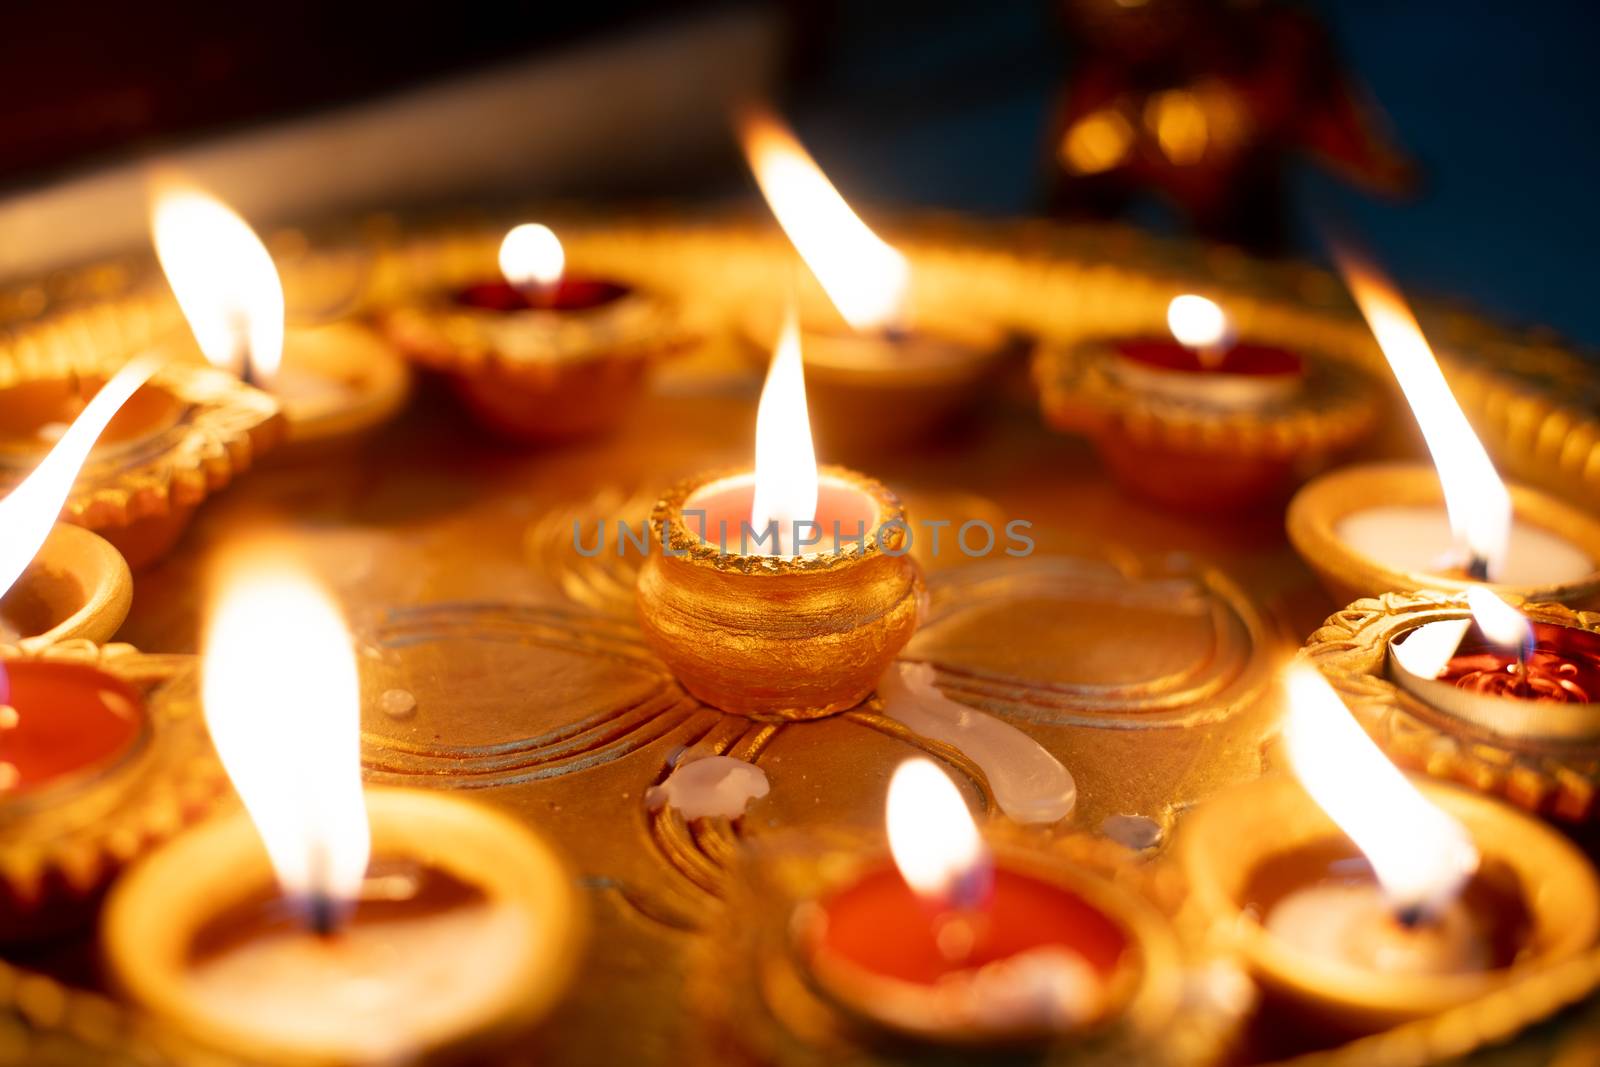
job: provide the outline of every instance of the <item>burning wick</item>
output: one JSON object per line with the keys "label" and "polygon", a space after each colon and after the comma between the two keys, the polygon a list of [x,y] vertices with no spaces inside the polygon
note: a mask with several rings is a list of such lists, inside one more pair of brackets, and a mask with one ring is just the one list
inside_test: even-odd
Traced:
{"label": "burning wick", "polygon": [[878,237],[852,210],[794,134],[779,117],[766,108],[748,108],[738,120],[740,140],[755,179],[774,216],[843,319],[857,332],[882,331],[891,338],[905,335],[910,266],[904,255]]}
{"label": "burning wick", "polygon": [[1393,284],[1376,267],[1346,249],[1334,247],[1334,257],[1355,300],[1376,339],[1416,419],[1437,470],[1454,543],[1454,558],[1444,565],[1475,581],[1497,580],[1505,568],[1514,516],[1510,495],[1455,398],[1418,323]]}
{"label": "burning wick", "polygon": [[152,200],[151,231],[159,262],[200,349],[210,364],[232,371],[248,385],[265,389],[272,387],[281,363],[285,325],[285,301],[283,288],[270,254],[247,222],[215,197],[177,182],[166,181],[157,186]]}
{"label": "burning wick", "polygon": [[565,270],[565,252],[559,239],[549,227],[539,223],[525,223],[516,226],[507,233],[500,246],[498,260],[501,271],[509,285],[536,302],[559,284]]}
{"label": "burning wick", "polygon": [[1203,369],[1216,370],[1224,360],[1232,328],[1226,315],[1218,304],[1202,296],[1191,294],[1184,294],[1173,298],[1168,307],[1167,320],[1170,332],[1179,343],[1192,351]]}
{"label": "burning wick", "polygon": [[348,632],[329,598],[282,549],[251,544],[224,560],[206,636],[201,698],[215,747],[262,840],[286,897],[302,903],[308,927],[323,938],[333,934],[362,895],[372,846],[359,770],[359,688]]}
{"label": "burning wick", "polygon": [[788,315],[773,356],[758,406],[755,455],[755,488],[752,502],[751,527],[759,536],[776,529],[776,555],[791,555],[801,535],[799,527],[815,524],[819,493],[819,479],[810,429],[798,324],[794,313]]}
{"label": "burning wick", "polygon": [[936,916],[935,944],[948,962],[960,963],[969,958],[982,933],[993,891],[993,861],[954,783],[928,759],[913,759],[901,764],[894,773],[888,791],[886,818],[891,855],[905,880],[923,904]]}
{"label": "burning wick", "polygon": [[1446,973],[1480,969],[1487,965],[1488,948],[1459,895],[1479,866],[1479,853],[1464,826],[1435,806],[1383,755],[1314,666],[1292,667],[1288,679],[1290,707],[1285,734],[1290,762],[1308,793],[1365,857],[1376,877],[1377,886],[1339,881],[1308,884],[1284,896],[1265,917],[1268,929],[1281,939],[1305,951],[1384,973]]}

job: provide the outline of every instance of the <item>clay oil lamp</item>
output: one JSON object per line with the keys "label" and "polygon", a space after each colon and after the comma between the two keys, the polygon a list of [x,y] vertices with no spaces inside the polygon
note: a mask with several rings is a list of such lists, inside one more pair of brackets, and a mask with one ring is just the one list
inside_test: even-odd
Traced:
{"label": "clay oil lamp", "polygon": [[935,764],[917,758],[898,767],[889,785],[886,817],[890,855],[863,853],[829,871],[820,890],[795,906],[788,925],[792,951],[806,984],[832,1009],[866,1027],[940,1045],[1013,1045],[1079,1039],[1124,1027],[1146,1028],[1174,1011],[1179,953],[1170,928],[1145,901],[1089,870],[1015,847],[992,844],[978,831],[956,786]]}
{"label": "clay oil lamp", "polygon": [[1339,611],[1306,641],[1305,654],[1350,703],[1352,710],[1397,762],[1504,797],[1525,808],[1571,822],[1593,819],[1600,796],[1600,775],[1593,758],[1600,730],[1600,616],[1553,603],[1507,602],[1484,586],[1473,586],[1464,593],[1424,592],[1364,600]]}
{"label": "clay oil lamp", "polygon": [[561,241],[547,225],[525,222],[506,233],[499,250],[500,278],[488,278],[385,311],[378,322],[385,335],[419,365],[441,373],[481,424],[499,436],[521,443],[548,444],[589,436],[613,429],[625,419],[654,365],[688,346],[693,339],[675,302],[616,280],[585,275],[569,268]]}
{"label": "clay oil lamp", "polygon": [[1285,741],[1297,779],[1272,775],[1206,803],[1180,827],[1179,846],[1191,893],[1220,936],[1245,960],[1284,1018],[1293,1018],[1302,1034],[1342,1036],[1371,1032],[1439,1013],[1514,985],[1519,992],[1516,1012],[1548,1013],[1574,995],[1550,970],[1591,948],[1600,932],[1600,884],[1591,865],[1571,843],[1544,823],[1490,798],[1429,780],[1409,780],[1385,758],[1314,668],[1303,664],[1291,669]]}
{"label": "clay oil lamp", "polygon": [[72,454],[71,471],[59,509],[62,519],[100,534],[137,570],[162,557],[182,534],[199,503],[280,438],[282,426],[272,399],[211,368],[171,362],[161,353],[148,353],[120,364],[53,353],[34,360],[0,361],[0,492],[14,491],[64,445]]}
{"label": "clay oil lamp", "polygon": [[223,785],[192,696],[192,669],[186,657],[145,656],[125,645],[100,646],[74,640],[65,644],[0,648],[0,943],[47,938],[86,923],[109,880],[130,860],[207,808]]}
{"label": "clay oil lamp", "polygon": [[1110,473],[1128,490],[1153,501],[1185,511],[1227,511],[1282,499],[1296,485],[1360,441],[1373,426],[1378,408],[1377,391],[1365,376],[1345,362],[1327,355],[1238,339],[1222,306],[1198,294],[1180,294],[1169,301],[1166,334],[1042,345],[1033,366],[1045,418],[1054,428],[1090,436]]}
{"label": "clay oil lamp", "polygon": [[791,321],[775,351],[757,412],[755,470],[706,472],[673,486],[655,506],[650,523],[655,546],[639,570],[636,607],[646,640],[691,694],[730,713],[775,720],[816,718],[851,708],[865,698],[916,628],[923,587],[920,569],[908,553],[908,527],[898,499],[880,483],[845,468],[817,467],[810,434],[799,334]]}
{"label": "clay oil lamp", "polygon": [[399,412],[409,395],[410,375],[406,361],[370,328],[350,321],[286,330],[284,288],[270,254],[249,225],[222,202],[200,190],[170,182],[158,188],[152,204],[151,231],[158,258],[205,360],[274,396],[287,423],[287,455],[319,455],[356,442]]}
{"label": "clay oil lamp", "polygon": [[[946,309],[913,305],[913,277],[906,257],[878,237],[853,212],[791,131],[774,114],[759,109],[743,115],[740,132],[746,156],[768,205],[826,296],[802,300],[800,328],[807,376],[823,446],[836,451],[928,435],[974,405],[1015,346],[1007,330]],[[753,352],[771,352],[783,320],[781,304],[756,305],[743,324]]]}
{"label": "clay oil lamp", "polygon": [[519,823],[491,809],[439,792],[362,788],[359,772],[358,681],[348,635],[325,595],[276,549],[255,547],[234,558],[223,574],[206,644],[201,692],[211,735],[247,812],[221,817],[174,838],[119,880],[107,902],[101,939],[114,982],[127,998],[188,1037],[245,1059],[282,1064],[371,1064],[419,1061],[460,1054],[522,1034],[561,994],[575,961],[582,918],[570,877],[546,844]]}
{"label": "clay oil lamp", "polygon": [[1476,583],[1530,599],[1585,605],[1600,597],[1600,519],[1529,486],[1505,486],[1455,399],[1414,317],[1394,289],[1373,267],[1346,258],[1346,278],[1420,426],[1434,466],[1404,463],[1366,464],[1337,470],[1308,483],[1293,499],[1287,517],[1288,535],[1299,553],[1340,603],[1392,590],[1435,589],[1461,591]]}
{"label": "clay oil lamp", "polygon": [[1464,595],[1471,616],[1425,623],[1389,642],[1388,674],[1400,687],[1428,705],[1485,729],[1515,737],[1595,741],[1600,738],[1600,718],[1589,705],[1600,705],[1600,634],[1584,628],[1534,621],[1484,587],[1472,587]]}

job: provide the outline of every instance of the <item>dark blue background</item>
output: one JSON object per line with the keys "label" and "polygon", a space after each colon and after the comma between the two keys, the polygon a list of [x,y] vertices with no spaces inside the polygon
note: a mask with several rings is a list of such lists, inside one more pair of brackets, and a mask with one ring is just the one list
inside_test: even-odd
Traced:
{"label": "dark blue background", "polygon": [[[1407,203],[1374,202],[1303,166],[1295,178],[1298,207],[1308,217],[1330,206],[1358,227],[1395,276],[1412,292],[1454,296],[1514,323],[1549,325],[1586,346],[1600,345],[1600,301],[1594,293],[1600,220],[1595,201],[1600,152],[1594,130],[1600,5],[1586,3],[1330,2],[1312,4],[1334,30],[1345,60],[1386,110],[1399,136],[1425,168],[1424,188]],[[847,196],[1008,214],[1037,211],[1040,138],[1052,94],[1067,72],[1060,30],[1045,2],[936,4],[841,4],[819,47],[818,65],[793,100],[796,125]],[[1303,252],[1318,255],[1311,225],[1303,224]]]}

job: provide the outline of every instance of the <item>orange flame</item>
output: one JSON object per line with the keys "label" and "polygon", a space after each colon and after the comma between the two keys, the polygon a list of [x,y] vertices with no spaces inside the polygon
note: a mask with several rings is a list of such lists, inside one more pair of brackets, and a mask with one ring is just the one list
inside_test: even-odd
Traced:
{"label": "orange flame", "polygon": [[127,363],[98,391],[41,462],[12,492],[0,500],[0,529],[6,533],[0,541],[0,595],[10,588],[26,569],[42,547],[67,500],[75,480],[102,432],[125,403],[161,365],[160,358],[148,354]]}
{"label": "orange flame", "polygon": [[1463,564],[1482,561],[1491,580],[1502,571],[1508,547],[1512,517],[1512,502],[1489,457],[1458,404],[1416,320],[1394,286],[1371,265],[1344,251],[1335,254],[1347,283],[1413,411],[1438,472],[1450,524]]}
{"label": "orange flame", "polygon": [[902,255],[875,235],[854,213],[791,131],[774,114],[759,108],[741,116],[740,133],[745,153],[762,193],[778,221],[841,315],[856,329],[865,331],[896,325],[903,317],[910,267]]}
{"label": "orange flame", "polygon": [[1314,666],[1301,664],[1291,667],[1288,678],[1290,709],[1285,729],[1289,757],[1295,772],[1311,796],[1367,857],[1386,895],[1397,909],[1429,911],[1451,900],[1477,868],[1479,857],[1466,828],[1434,805],[1393,765],[1356,722],[1332,688]]}
{"label": "orange flame", "polygon": [[359,686],[349,636],[334,604],[282,548],[265,543],[238,548],[219,566],[205,642],[202,693],[206,718],[216,749],[261,837],[285,892],[312,902],[319,921],[324,908],[350,903],[359,892],[370,854],[370,835],[359,771]]}
{"label": "orange flame", "polygon": [[282,285],[269,253],[249,225],[221,201],[201,190],[168,180],[157,187],[152,203],[151,228],[158,259],[199,347],[209,362],[262,385],[270,385],[281,361],[285,323],[285,300]]}

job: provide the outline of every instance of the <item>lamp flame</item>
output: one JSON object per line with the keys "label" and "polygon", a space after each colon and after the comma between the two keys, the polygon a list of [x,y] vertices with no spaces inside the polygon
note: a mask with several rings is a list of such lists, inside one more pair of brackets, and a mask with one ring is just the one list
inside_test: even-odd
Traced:
{"label": "lamp flame", "polygon": [[1415,318],[1395,288],[1376,268],[1345,251],[1335,252],[1346,281],[1414,413],[1439,476],[1457,553],[1473,576],[1491,581],[1501,572],[1507,552],[1513,513],[1510,495],[1457,402]]}
{"label": "lamp flame", "polygon": [[1285,729],[1289,758],[1297,775],[1314,800],[1367,857],[1387,898],[1403,917],[1426,916],[1453,898],[1478,867],[1479,855],[1463,825],[1430,803],[1387,758],[1356,722],[1316,668],[1302,664],[1291,668],[1288,677],[1290,708]]}
{"label": "lamp flame", "polygon": [[1471,619],[1452,619],[1426,624],[1409,632],[1403,640],[1391,646],[1394,655],[1403,669],[1414,676],[1426,679],[1436,679],[1446,671],[1460,644],[1471,627]]}
{"label": "lamp flame", "polygon": [[774,526],[778,532],[778,554],[787,554],[783,546],[797,523],[809,523],[815,520],[819,491],[817,466],[809,420],[798,324],[793,311],[787,316],[766,377],[757,412],[754,488],[751,527],[759,534]]}
{"label": "lamp flame", "polygon": [[957,788],[947,775],[928,759],[915,758],[898,765],[891,779],[887,795],[886,822],[891,856],[906,882],[919,897],[940,907],[969,907],[976,903],[975,895],[987,886],[993,861]]}
{"label": "lamp flame", "polygon": [[101,434],[126,401],[138,390],[160,365],[160,358],[146,355],[128,362],[104,384],[29,476],[0,501],[0,529],[6,533],[0,541],[0,595],[10,589],[40,551],[65,504],[79,472]]}
{"label": "lamp flame", "polygon": [[359,772],[359,684],[349,636],[338,611],[327,595],[282,548],[258,542],[231,553],[213,578],[213,601],[204,648],[202,695],[208,727],[223,764],[257,828],[285,893],[308,904],[312,925],[326,932],[336,910],[349,905],[359,893],[370,855],[370,832]]}
{"label": "lamp flame", "polygon": [[741,116],[740,136],[746,156],[770,209],[841,315],[855,329],[864,331],[895,326],[903,318],[910,270],[905,257],[879,238],[857,217],[791,131],[776,116],[761,108]]}
{"label": "lamp flame", "polygon": [[1467,603],[1479,628],[1490,641],[1498,645],[1518,649],[1524,654],[1535,644],[1532,625],[1522,613],[1487,588],[1475,586],[1469,588],[1466,595]]}
{"label": "lamp flame", "polygon": [[1173,298],[1168,306],[1167,319],[1169,330],[1179,343],[1195,352],[1203,364],[1212,365],[1219,361],[1220,351],[1229,339],[1231,328],[1227,315],[1217,303],[1205,297],[1193,294],[1184,294]]}
{"label": "lamp flame", "polygon": [[158,259],[199,347],[210,364],[228,370],[253,383],[269,386],[281,362],[285,319],[285,300],[281,281],[267,249],[247,223],[224,203],[202,190],[169,182],[158,188],[152,204],[151,228]]}
{"label": "lamp flame", "polygon": [[524,223],[512,228],[505,236],[499,250],[499,266],[508,283],[515,288],[546,288],[554,285],[561,279],[565,266],[565,252],[559,239],[549,227],[539,223]]}

